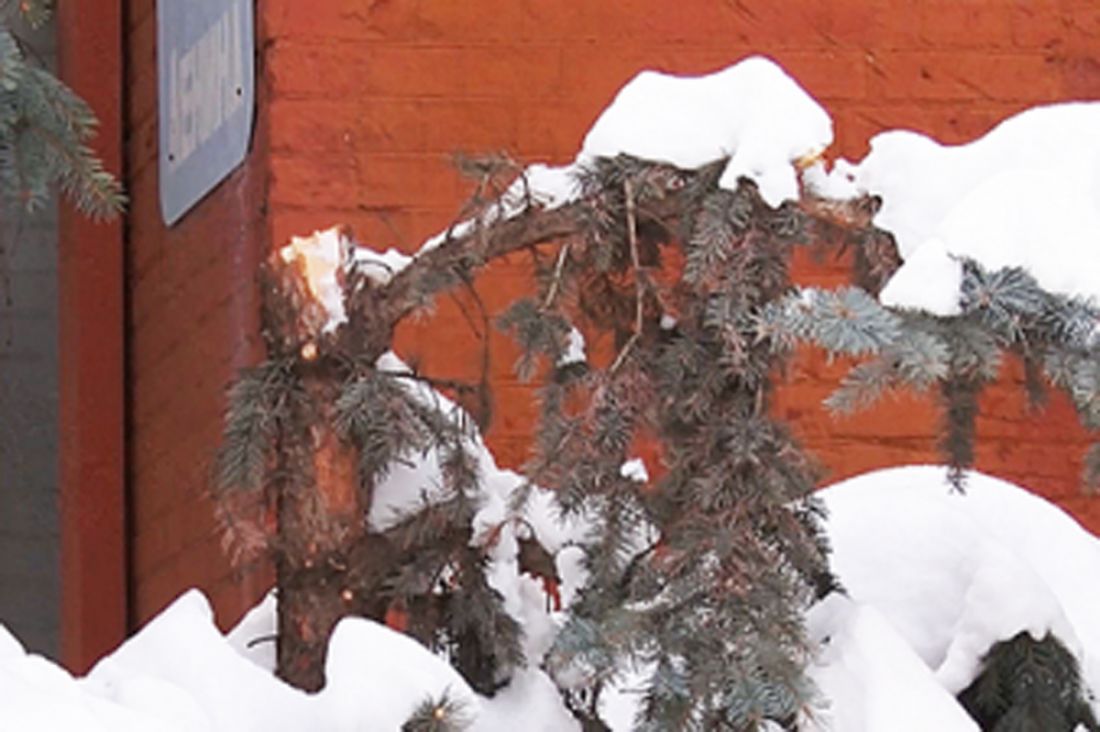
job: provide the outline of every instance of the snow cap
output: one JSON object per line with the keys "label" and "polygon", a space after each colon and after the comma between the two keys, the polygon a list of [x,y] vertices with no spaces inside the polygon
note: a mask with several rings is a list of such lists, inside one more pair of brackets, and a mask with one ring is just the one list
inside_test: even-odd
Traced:
{"label": "snow cap", "polygon": [[691,170],[728,157],[729,161],[719,185],[733,190],[742,176],[755,181],[765,202],[774,207],[786,200],[800,197],[796,167],[816,158],[833,140],[832,122],[826,111],[773,60],[755,55],[716,73],[697,77],[677,76],[650,70],[642,71],[623,87],[586,136],[579,161],[626,154]]}

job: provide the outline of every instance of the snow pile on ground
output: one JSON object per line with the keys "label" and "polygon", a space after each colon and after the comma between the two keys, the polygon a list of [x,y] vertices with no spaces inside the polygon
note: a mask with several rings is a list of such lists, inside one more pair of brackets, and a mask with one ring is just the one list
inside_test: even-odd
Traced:
{"label": "snow pile on ground", "polygon": [[[0,626],[0,688],[4,688],[4,704],[0,706],[0,729],[47,732],[296,732],[312,728],[329,732],[396,731],[421,701],[446,697],[462,702],[466,713],[477,720],[473,732],[509,732],[520,728],[544,732],[576,729],[547,676],[536,670],[525,670],[492,701],[477,696],[454,669],[410,638],[371,621],[358,618],[343,619],[334,631],[326,663],[326,686],[317,694],[304,693],[281,682],[272,673],[234,650],[247,635],[238,630],[226,638],[215,628],[211,609],[201,593],[190,590],[112,654],[100,661],[86,678],[77,680],[44,658],[27,654]],[[274,627],[273,603],[265,603],[250,620]]]}
{"label": "snow pile on ground", "polygon": [[836,731],[976,730],[953,697],[978,676],[981,658],[993,644],[1027,630],[1037,640],[1051,631],[1078,657],[1086,686],[1100,691],[1100,590],[1091,579],[1100,576],[1100,542],[1057,507],[1010,483],[978,473],[969,473],[964,494],[951,489],[943,467],[921,466],[889,469],[866,474],[820,491],[829,513],[827,528],[833,551],[830,563],[849,597],[831,596],[809,612],[809,634],[821,647],[811,674],[828,700]]}
{"label": "snow pile on ground", "polygon": [[874,136],[869,155],[856,165],[840,160],[827,178],[816,172],[809,180],[822,194],[842,198],[860,194],[880,195],[883,203],[874,223],[893,234],[905,263],[880,295],[884,304],[924,309],[941,316],[959,313],[958,288],[962,276],[958,257],[971,258],[991,270],[1014,266],[1025,267],[1046,290],[1100,301],[1100,135],[1100,103],[1068,103],[1033,108],[1004,121],[980,139],[964,145],[946,146],[920,134],[899,129]]}
{"label": "snow pile on ground", "polygon": [[804,732],[976,732],[978,728],[951,694],[937,683],[930,670],[878,609],[871,605],[857,603],[835,592],[812,609],[807,619],[807,634],[820,650],[809,673],[823,697],[823,706],[801,725]]}
{"label": "snow pile on ground", "polygon": [[[1004,481],[971,472],[964,495],[952,490],[942,467],[920,466],[877,471],[833,486],[820,493],[831,514],[827,526],[835,570],[849,595],[833,594],[809,610],[806,629],[817,651],[809,672],[823,695],[821,709],[801,723],[803,732],[972,732],[977,729],[953,697],[977,675],[979,660],[992,644],[1026,630],[1036,638],[1053,631],[1080,659],[1086,684],[1100,689],[1100,589],[1088,579],[1100,575],[1100,542],[1053,505]],[[272,674],[276,603],[270,595],[225,637],[216,629],[205,597],[189,591],[79,681],[47,660],[25,653],[16,640],[0,628],[0,687],[6,691],[0,710],[0,728],[42,731],[169,732],[397,729],[419,702],[445,694],[464,701],[478,732],[578,730],[548,677],[534,665],[518,671],[509,685],[490,700],[476,695],[450,666],[408,637],[365,619],[345,618],[333,634],[326,669],[327,686],[315,695],[288,688]],[[545,597],[532,578],[525,576],[516,595],[538,659],[561,619],[543,610]],[[600,702],[614,731],[628,730],[645,670],[636,670]],[[566,546],[556,554],[569,588],[562,593],[566,603],[583,580],[578,547]]]}

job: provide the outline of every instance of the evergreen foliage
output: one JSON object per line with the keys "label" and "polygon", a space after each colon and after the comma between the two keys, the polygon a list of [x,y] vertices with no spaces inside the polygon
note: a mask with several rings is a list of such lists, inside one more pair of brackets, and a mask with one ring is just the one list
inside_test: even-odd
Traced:
{"label": "evergreen foliage", "polygon": [[1074,732],[1081,729],[1097,732],[1100,727],[1085,699],[1077,661],[1060,640],[1049,634],[1038,641],[1025,631],[1010,639],[996,643],[984,657],[981,673],[959,696],[960,702],[984,732]]}
{"label": "evergreen foliage", "polygon": [[[717,187],[724,161],[691,172],[624,156],[597,160],[581,173],[579,201],[547,212],[531,201],[512,214],[479,196],[472,225],[460,227],[384,285],[374,285],[353,269],[345,272],[348,325],[302,348],[295,340],[268,339],[272,362],[244,374],[230,394],[221,464],[220,505],[233,506],[234,496],[255,495],[269,508],[310,484],[315,435],[330,429],[357,454],[358,506],[366,520],[377,488],[396,464],[431,454],[440,467],[440,485],[413,486],[421,501],[382,532],[356,526],[297,574],[322,589],[339,581],[357,601],[347,608],[377,618],[397,610],[408,632],[449,658],[476,690],[491,694],[523,660],[520,629],[482,571],[494,532],[471,535],[481,483],[464,414],[410,387],[422,383],[454,392],[463,388],[414,372],[395,373],[376,366],[398,320],[430,304],[435,294],[470,282],[477,269],[495,257],[525,249],[536,272],[536,290],[517,300],[497,321],[520,345],[517,375],[536,384],[542,410],[526,478],[554,492],[563,515],[584,517],[592,529],[582,543],[588,576],[543,664],[560,683],[567,706],[586,729],[604,729],[597,711],[602,690],[630,667],[646,677],[636,729],[757,731],[792,727],[815,693],[803,674],[810,652],[801,621],[808,604],[838,587],[829,571],[813,464],[768,407],[773,385],[796,344],[808,343],[855,364],[826,405],[840,413],[864,407],[892,389],[912,388],[933,394],[944,407],[941,446],[957,486],[971,463],[981,391],[996,378],[1006,354],[1024,361],[1033,395],[1047,383],[1069,393],[1086,428],[1100,428],[1100,372],[1095,305],[1045,292],[1021,269],[990,271],[964,260],[959,316],[943,317],[884,307],[874,296],[899,261],[888,236],[868,223],[874,202],[856,202],[861,217],[847,221],[834,207],[810,200],[770,208],[748,180],[732,191]],[[795,287],[788,272],[794,247],[838,245],[854,250],[853,286],[832,290]],[[612,334],[612,350],[581,362],[568,356],[571,331]],[[335,532],[313,518],[295,524],[311,547]],[[626,462],[649,451],[653,478],[641,482],[622,468]],[[290,552],[276,524],[264,539],[278,560]],[[294,315],[270,306],[269,323],[293,323]],[[1100,448],[1093,448],[1088,462],[1100,476]],[[1081,690],[1065,678],[1063,686],[1078,704]],[[317,566],[333,567],[331,576],[316,580]],[[424,725],[441,702],[421,709]],[[512,497],[517,512],[526,491]]]}
{"label": "evergreen foliage", "polygon": [[120,212],[126,200],[118,180],[103,168],[103,164],[88,145],[99,124],[91,108],[54,75],[34,62],[24,43],[12,28],[11,20],[16,14],[33,27],[39,27],[50,19],[53,3],[47,0],[9,0],[0,5],[0,158],[0,193],[28,210],[35,210],[45,203],[53,185],[57,185],[79,210],[94,218],[107,218]]}
{"label": "evergreen foliage", "polygon": [[[802,674],[807,652],[800,617],[828,573],[810,464],[786,430],[768,415],[768,394],[781,349],[760,326],[762,310],[789,292],[788,251],[807,224],[796,208],[769,209],[748,182],[733,192],[718,189],[714,168],[691,174],[627,158],[598,161],[581,182],[593,203],[590,228],[571,243],[537,299],[518,304],[503,319],[526,350],[520,365],[526,376],[538,354],[558,364],[564,344],[561,337],[531,338],[530,333],[562,334],[571,321],[616,332],[617,353],[607,365],[568,372],[552,368],[542,388],[542,419],[531,479],[557,491],[563,511],[591,516],[596,527],[585,545],[589,578],[547,661],[574,697],[591,699],[627,665],[647,670],[649,677],[639,729],[754,729],[766,719],[790,723],[810,696]],[[651,486],[621,475],[621,466],[646,439],[658,441],[667,472]],[[680,226],[688,238],[675,237],[668,223],[646,215],[651,202],[671,190],[686,190]],[[679,281],[660,283],[656,277],[671,249],[679,249],[684,263]],[[587,705],[573,699],[572,708],[582,714]],[[675,328],[660,324],[675,313]]]}
{"label": "evergreen foliage", "polygon": [[[355,566],[360,549],[334,549],[329,557],[310,561],[311,567],[328,566],[336,570],[346,591],[366,601],[360,611],[381,621],[386,610],[396,610],[406,619],[408,632],[429,647],[446,655],[476,690],[491,695],[514,666],[523,661],[518,623],[502,609],[499,593],[489,586],[484,573],[485,544],[474,540],[471,526],[479,490],[478,467],[469,447],[470,428],[460,410],[449,413],[438,403],[427,403],[408,386],[417,376],[358,365],[346,377],[331,403],[332,425],[357,450],[359,483],[364,507],[370,505],[372,488],[385,478],[391,466],[433,453],[440,466],[441,485],[421,485],[422,500],[381,533],[369,532],[364,544],[373,539],[383,547],[387,565],[369,572]],[[310,426],[329,412],[323,405],[312,404],[302,381],[303,365],[280,360],[245,371],[230,389],[217,481],[225,525],[241,552],[270,547],[277,561],[290,561],[297,547],[287,546],[264,520],[265,511],[246,513],[239,507],[272,506],[280,499],[271,489],[287,482],[300,485],[303,466],[287,459],[293,439],[307,440]],[[332,540],[330,528],[317,526],[319,540]],[[253,502],[233,502],[243,493],[252,495]]]}
{"label": "evergreen foliage", "polygon": [[[1076,407],[1083,425],[1091,431],[1100,427],[1100,341],[1097,337],[1100,310],[1092,303],[1047,292],[1039,287],[1032,276],[1017,267],[988,272],[974,261],[964,261],[959,316],[937,317],[922,311],[895,310],[885,307],[861,289],[852,287],[827,292],[812,288],[791,293],[765,308],[761,325],[776,343],[787,345],[800,341],[812,343],[834,356],[870,356],[852,368],[825,404],[840,414],[866,407],[891,389],[910,388],[923,392],[936,385],[944,414],[940,446],[959,488],[965,468],[972,467],[978,399],[984,388],[997,379],[1006,353],[1018,357],[1025,364],[1034,402],[1042,390],[1042,378],[1068,394]],[[1086,482],[1094,481],[1100,461],[1100,449],[1092,449],[1086,459]]]}
{"label": "evergreen foliage", "polygon": [[472,721],[465,704],[460,700],[452,697],[446,691],[439,699],[427,698],[416,708],[410,717],[401,727],[401,732],[464,732],[470,728]]}

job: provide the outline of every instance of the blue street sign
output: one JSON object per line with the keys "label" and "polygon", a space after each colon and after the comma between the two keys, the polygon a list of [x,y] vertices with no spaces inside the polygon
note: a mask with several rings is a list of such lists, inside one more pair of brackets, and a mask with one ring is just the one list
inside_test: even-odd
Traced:
{"label": "blue street sign", "polygon": [[248,153],[254,112],[254,21],[252,0],[158,0],[156,9],[159,121],[159,183],[161,211],[165,224],[172,225],[242,162]]}

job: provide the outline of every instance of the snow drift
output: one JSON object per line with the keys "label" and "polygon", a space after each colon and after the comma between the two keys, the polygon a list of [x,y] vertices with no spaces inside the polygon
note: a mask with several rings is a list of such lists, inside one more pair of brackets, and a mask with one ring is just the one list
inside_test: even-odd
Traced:
{"label": "snow drift", "polygon": [[[832,515],[825,526],[834,549],[833,566],[848,595],[833,594],[809,610],[806,627],[817,651],[808,671],[822,693],[821,707],[801,723],[805,732],[975,731],[976,727],[953,696],[976,676],[980,659],[993,643],[1025,631],[1037,638],[1050,630],[1076,653],[1090,688],[1100,688],[1100,589],[1081,579],[1100,576],[1100,542],[1060,509],[1014,485],[979,473],[968,474],[966,493],[954,492],[942,467],[924,466],[883,470],[834,485],[820,493]],[[306,694],[276,680],[269,636],[274,632],[276,604],[270,596],[226,636],[217,631],[206,599],[190,590],[79,681],[41,657],[26,654],[15,639],[0,629],[0,685],[13,692],[0,707],[0,728],[66,732],[72,729],[159,732],[397,729],[418,703],[445,694],[465,702],[479,732],[503,732],[520,728],[551,731],[577,729],[548,677],[533,663],[491,700],[477,696],[448,664],[409,638],[365,619],[345,618],[332,636],[326,669],[327,684],[318,694]],[[623,731],[637,699],[627,685],[603,707]],[[552,633],[561,618],[546,612],[536,636]],[[563,546],[559,558],[575,549]]]}

